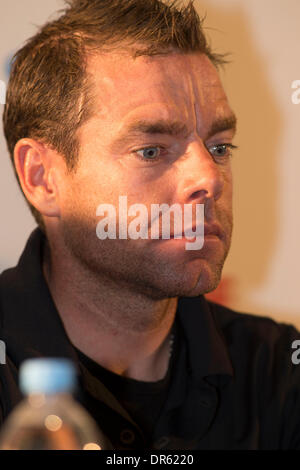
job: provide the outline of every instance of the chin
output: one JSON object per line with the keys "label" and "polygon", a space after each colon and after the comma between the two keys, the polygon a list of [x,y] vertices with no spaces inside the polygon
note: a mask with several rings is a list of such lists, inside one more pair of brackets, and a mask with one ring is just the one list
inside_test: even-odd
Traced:
{"label": "chin", "polygon": [[155,283],[148,284],[148,294],[151,293],[151,297],[157,299],[161,299],[177,297],[196,297],[213,291],[219,284],[221,277],[223,264],[212,267],[206,263],[203,263],[200,270],[192,269],[187,270],[184,272],[174,272],[169,273],[169,276],[163,276],[163,278],[157,278]]}
{"label": "chin", "polygon": [[180,296],[190,297],[194,297],[206,294],[213,291],[218,287],[220,280],[220,279],[216,280],[204,279],[200,279],[196,286],[194,286],[188,290],[183,294]]}
{"label": "chin", "polygon": [[221,278],[221,272],[212,272],[208,269],[203,269],[198,277],[196,281],[186,286],[186,288],[181,289],[179,296],[194,297],[206,294],[216,289],[220,282]]}

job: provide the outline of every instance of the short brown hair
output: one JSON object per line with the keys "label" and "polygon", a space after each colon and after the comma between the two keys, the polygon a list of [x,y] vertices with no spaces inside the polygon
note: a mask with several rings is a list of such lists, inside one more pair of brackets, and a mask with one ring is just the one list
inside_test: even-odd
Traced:
{"label": "short brown hair", "polygon": [[[98,52],[124,48],[130,50],[134,58],[140,55],[158,55],[170,52],[170,48],[186,53],[191,52],[198,52],[206,54],[216,66],[226,62],[223,55],[213,54],[208,44],[202,28],[202,22],[196,11],[192,0],[185,7],[179,8],[176,0],[168,4],[158,0],[66,0],[67,7],[59,18],[45,24],[14,56],[7,91],[6,103],[3,116],[4,131],[12,163],[16,143],[22,138],[33,138],[48,145],[63,156],[70,171],[75,170],[79,152],[79,144],[76,133],[79,127],[93,115],[91,84],[86,73],[86,65],[87,53],[93,50]],[[32,212],[41,229],[45,231],[43,219],[40,213],[27,201]]]}

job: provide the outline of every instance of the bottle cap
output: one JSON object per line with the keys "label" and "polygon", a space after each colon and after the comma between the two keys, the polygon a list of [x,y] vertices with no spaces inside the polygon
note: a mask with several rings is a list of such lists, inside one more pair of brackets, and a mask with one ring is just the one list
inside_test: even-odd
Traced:
{"label": "bottle cap", "polygon": [[33,393],[39,393],[50,394],[69,391],[72,391],[76,383],[76,371],[72,362],[68,359],[54,358],[36,358],[24,361],[21,365],[19,381],[21,390],[25,395]]}

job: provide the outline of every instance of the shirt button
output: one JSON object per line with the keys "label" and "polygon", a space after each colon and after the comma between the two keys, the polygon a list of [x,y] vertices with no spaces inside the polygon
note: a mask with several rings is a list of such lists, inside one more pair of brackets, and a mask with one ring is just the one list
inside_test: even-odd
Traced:
{"label": "shirt button", "polygon": [[207,399],[200,399],[200,402],[199,402],[201,406],[208,408],[211,406],[211,401]]}
{"label": "shirt button", "polygon": [[159,440],[155,442],[155,448],[157,449],[161,449],[163,448],[170,443],[170,438],[166,437],[168,436],[164,436],[160,438],[159,439]]}
{"label": "shirt button", "polygon": [[135,436],[134,432],[130,429],[123,429],[120,435],[120,439],[123,444],[130,445],[135,441]]}

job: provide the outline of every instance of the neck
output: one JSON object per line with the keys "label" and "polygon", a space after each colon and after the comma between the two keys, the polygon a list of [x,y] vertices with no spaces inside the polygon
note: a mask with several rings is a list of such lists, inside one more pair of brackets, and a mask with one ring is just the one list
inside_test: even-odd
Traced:
{"label": "neck", "polygon": [[117,374],[143,381],[157,381],[164,377],[168,368],[170,345],[170,333],[174,320],[177,307],[177,298],[155,300],[128,287],[85,271],[81,266],[68,256],[60,256],[58,251],[44,249],[43,272],[51,294],[68,336],[73,345],[100,365]]}

